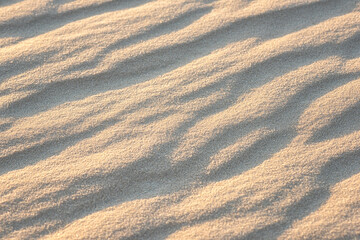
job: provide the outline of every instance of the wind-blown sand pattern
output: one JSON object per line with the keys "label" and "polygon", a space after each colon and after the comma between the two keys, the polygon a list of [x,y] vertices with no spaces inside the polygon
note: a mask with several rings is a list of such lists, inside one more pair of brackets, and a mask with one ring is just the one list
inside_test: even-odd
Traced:
{"label": "wind-blown sand pattern", "polygon": [[0,238],[5,239],[354,239],[360,238],[360,5],[359,0],[201,0],[131,0],[6,0],[0,2]]}

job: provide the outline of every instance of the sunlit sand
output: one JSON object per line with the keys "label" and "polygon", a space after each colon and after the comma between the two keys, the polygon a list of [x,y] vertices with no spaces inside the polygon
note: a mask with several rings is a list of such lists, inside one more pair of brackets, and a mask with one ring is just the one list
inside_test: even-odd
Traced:
{"label": "sunlit sand", "polygon": [[252,0],[175,0],[121,0],[5,0],[0,2],[0,239],[355,239],[360,238],[360,4],[358,0]]}

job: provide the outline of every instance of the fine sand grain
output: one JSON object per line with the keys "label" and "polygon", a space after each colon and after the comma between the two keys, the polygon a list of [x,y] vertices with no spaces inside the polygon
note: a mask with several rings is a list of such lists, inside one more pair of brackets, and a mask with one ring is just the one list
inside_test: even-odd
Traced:
{"label": "fine sand grain", "polygon": [[0,239],[360,239],[360,2],[355,0],[119,0],[0,0]]}

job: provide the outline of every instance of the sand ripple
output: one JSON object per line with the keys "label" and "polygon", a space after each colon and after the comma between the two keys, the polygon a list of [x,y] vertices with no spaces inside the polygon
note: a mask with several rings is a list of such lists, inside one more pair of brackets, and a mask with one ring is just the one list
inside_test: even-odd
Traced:
{"label": "sand ripple", "polygon": [[60,0],[8,0],[0,2],[0,238],[7,239],[274,239],[355,239],[360,236],[360,7],[357,0],[304,0],[300,1],[234,0],[203,1],[187,0],[170,1]]}

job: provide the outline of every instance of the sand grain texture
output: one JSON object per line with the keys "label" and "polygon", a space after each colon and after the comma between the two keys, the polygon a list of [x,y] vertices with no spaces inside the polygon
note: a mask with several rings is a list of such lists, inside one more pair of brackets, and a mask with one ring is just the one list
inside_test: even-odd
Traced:
{"label": "sand grain texture", "polygon": [[360,3],[356,0],[217,0],[152,0],[90,0],[8,0],[0,2],[0,239],[360,239]]}

